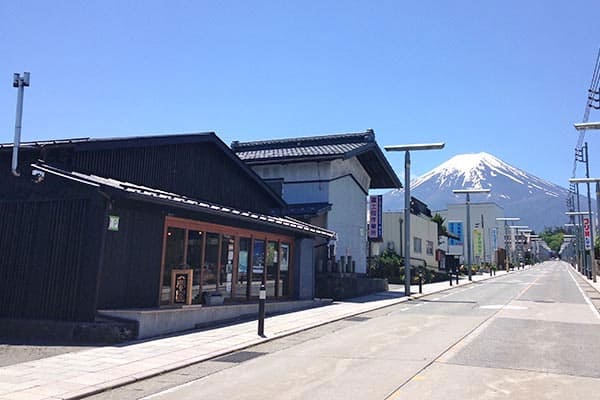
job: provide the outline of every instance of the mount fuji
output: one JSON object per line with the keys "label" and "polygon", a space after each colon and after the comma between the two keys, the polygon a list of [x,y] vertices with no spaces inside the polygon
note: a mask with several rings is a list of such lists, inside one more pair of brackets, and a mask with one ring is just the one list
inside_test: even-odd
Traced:
{"label": "mount fuji", "polygon": [[[545,227],[562,226],[567,220],[565,215],[568,190],[560,186],[537,177],[511,165],[490,154],[484,152],[480,153],[457,155],[425,174],[411,182],[411,195],[427,204],[432,211],[447,209],[448,204],[465,203],[465,195],[454,195],[451,190],[464,188],[491,189],[490,194],[477,194],[471,196],[471,202],[494,202],[503,208],[506,217],[521,217],[519,224],[527,225],[536,231],[542,231]],[[383,208],[387,211],[397,211],[404,208],[404,190],[394,190],[383,194]]]}

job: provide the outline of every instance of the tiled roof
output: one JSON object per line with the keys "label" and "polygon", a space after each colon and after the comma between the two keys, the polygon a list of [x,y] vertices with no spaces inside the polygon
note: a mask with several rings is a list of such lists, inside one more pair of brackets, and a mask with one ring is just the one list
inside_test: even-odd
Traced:
{"label": "tiled roof", "polygon": [[318,158],[329,157],[334,158],[343,157],[350,152],[356,151],[362,148],[366,148],[369,144],[374,143],[374,135],[372,131],[368,131],[361,133],[340,134],[332,135],[270,140],[265,141],[243,142],[233,142],[231,147],[243,161],[249,161],[300,158]]}
{"label": "tiled roof", "polygon": [[374,131],[369,128],[366,132],[294,138],[246,142],[233,142],[230,147],[243,161],[251,165],[278,163],[288,163],[340,159],[348,159],[356,156],[371,178],[371,189],[390,188],[402,188],[401,183],[376,142]]}
{"label": "tiled roof", "polygon": [[243,151],[238,152],[237,154],[243,161],[273,159],[283,159],[301,157],[313,157],[342,156],[351,151],[359,149],[367,144],[351,143],[353,144],[312,145],[314,146],[293,147],[269,149],[262,149]]}
{"label": "tiled roof", "polygon": [[117,180],[93,175],[89,175],[77,172],[70,172],[56,168],[42,162],[30,164],[34,168],[69,180],[96,187],[108,187],[125,193],[138,200],[145,201],[157,201],[168,204],[174,207],[179,207],[207,213],[236,218],[277,228],[316,235],[330,239],[336,236],[335,232],[328,230],[287,217],[279,217],[241,210],[189,198],[181,195]]}

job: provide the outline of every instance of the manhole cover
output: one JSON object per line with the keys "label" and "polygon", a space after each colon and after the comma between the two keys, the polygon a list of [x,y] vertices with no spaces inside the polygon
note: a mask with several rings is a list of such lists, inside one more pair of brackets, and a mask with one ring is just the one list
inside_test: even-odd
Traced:
{"label": "manhole cover", "polygon": [[368,317],[363,317],[358,316],[354,317],[350,317],[345,320],[357,322],[361,322],[371,319]]}
{"label": "manhole cover", "polygon": [[234,363],[241,363],[260,356],[267,354],[268,353],[261,352],[241,351],[218,358],[214,359],[213,361],[225,362]]}

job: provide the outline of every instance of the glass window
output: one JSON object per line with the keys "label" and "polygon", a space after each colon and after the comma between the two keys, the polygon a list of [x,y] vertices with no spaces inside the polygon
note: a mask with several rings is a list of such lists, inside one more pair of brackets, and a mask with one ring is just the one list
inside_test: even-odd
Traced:
{"label": "glass window", "polygon": [[414,237],[413,240],[413,251],[416,253],[422,253],[422,241],[420,238]]}
{"label": "glass window", "polygon": [[429,255],[433,255],[433,241],[428,241],[430,240],[426,241],[426,254]]}
{"label": "glass window", "polygon": [[200,280],[202,253],[202,247],[203,233],[200,231],[192,230],[188,230],[187,239],[187,258],[186,262],[187,266],[193,270],[192,299],[194,303],[199,303],[200,284]]}
{"label": "glass window", "polygon": [[239,241],[238,267],[237,274],[237,284],[235,292],[235,296],[239,298],[247,298],[250,294],[249,290],[250,286],[248,285],[249,273],[248,269],[251,243],[251,239],[247,238],[240,238]]}
{"label": "glass window", "polygon": [[265,277],[264,273],[265,259],[265,240],[254,240],[253,256],[252,258],[251,289],[250,296],[258,296],[261,283],[263,283]]}
{"label": "glass window", "polygon": [[283,296],[290,296],[289,262],[290,250],[289,244],[283,242],[280,247],[281,252],[280,261],[280,284],[282,289],[280,293],[282,297]]}
{"label": "glass window", "polygon": [[267,244],[266,265],[266,288],[268,297],[277,297],[281,294],[281,290],[276,284],[278,281],[279,270],[278,249],[278,243],[270,240]]}
{"label": "glass window", "polygon": [[167,227],[166,249],[163,273],[163,278],[161,294],[161,304],[170,304],[171,288],[171,270],[181,268],[184,266],[185,236],[185,230],[180,228]]}
{"label": "glass window", "polygon": [[229,235],[222,235],[221,240],[221,253],[219,269],[219,280],[218,291],[226,297],[230,297],[232,290],[233,265],[234,255],[234,245],[235,241],[233,236]]}
{"label": "glass window", "polygon": [[202,275],[202,291],[212,292],[216,291],[219,256],[219,241],[220,235],[216,233],[206,233],[205,253],[205,257]]}

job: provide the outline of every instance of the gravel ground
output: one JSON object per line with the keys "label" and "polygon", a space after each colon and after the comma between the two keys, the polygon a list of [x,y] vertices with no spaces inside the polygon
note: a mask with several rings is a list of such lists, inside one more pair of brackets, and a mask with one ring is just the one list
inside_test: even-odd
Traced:
{"label": "gravel ground", "polygon": [[65,353],[74,352],[93,348],[94,346],[75,345],[55,344],[44,344],[38,343],[18,344],[2,343],[0,346],[0,367],[49,357]]}

